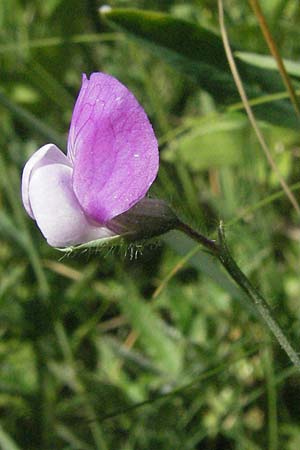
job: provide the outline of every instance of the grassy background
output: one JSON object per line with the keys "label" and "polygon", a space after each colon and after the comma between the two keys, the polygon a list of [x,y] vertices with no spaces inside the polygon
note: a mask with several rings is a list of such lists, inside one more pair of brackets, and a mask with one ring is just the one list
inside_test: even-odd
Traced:
{"label": "grassy background", "polygon": [[[211,236],[215,233],[219,219],[225,220],[230,247],[245,272],[266,296],[276,317],[298,350],[300,346],[299,218],[282,192],[276,176],[270,169],[242,110],[219,42],[210,32],[219,30],[216,2],[211,0],[109,1],[112,7],[137,7],[137,17],[123,10],[100,21],[97,9],[101,4],[93,0],[11,0],[0,2],[0,190],[0,334],[0,448],[6,450],[111,449],[296,450],[300,449],[300,378],[285,355],[246,303],[244,298],[219,267],[183,235],[172,233],[150,246],[116,250],[107,247],[96,253],[80,253],[65,257],[47,245],[33,221],[27,217],[20,200],[20,175],[25,162],[36,149],[47,142],[55,142],[65,149],[70,117],[83,72],[104,71],[117,77],[132,90],[149,114],[160,142],[162,167],[152,192],[168,200],[183,218]],[[240,65],[243,79],[250,95],[264,103],[254,111],[263,120],[261,127],[278,167],[299,199],[300,163],[299,123],[288,101],[272,101],[270,94],[287,95],[275,70],[267,70],[268,58],[259,69],[252,54],[250,65]],[[263,8],[282,55],[296,64],[290,70],[296,88],[300,77],[299,6],[297,0],[263,0]],[[246,2],[230,0],[225,2],[226,22],[232,43],[241,51],[268,55],[268,51],[254,16]],[[145,8],[171,16],[142,15]],[[178,22],[176,18],[185,19],[189,24]]]}

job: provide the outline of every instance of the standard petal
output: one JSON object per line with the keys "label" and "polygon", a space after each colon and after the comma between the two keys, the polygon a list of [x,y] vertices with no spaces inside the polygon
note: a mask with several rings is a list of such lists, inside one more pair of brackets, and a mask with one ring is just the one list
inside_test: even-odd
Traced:
{"label": "standard petal", "polygon": [[157,175],[159,160],[157,140],[146,114],[131,92],[116,79],[103,73],[93,73],[88,81],[85,77],[73,114],[68,144],[68,153],[73,160],[74,171],[73,176],[73,185],[74,191],[83,209],[88,216],[101,223],[105,223],[114,217],[126,211],[143,198]]}
{"label": "standard petal", "polygon": [[57,163],[66,165],[70,167],[70,162],[66,156],[58,147],[53,144],[46,144],[34,153],[27,162],[23,170],[22,179],[22,183],[21,187],[23,204],[29,216],[34,219],[34,215],[31,206],[29,196],[29,186],[31,178],[35,170],[43,166],[46,166],[50,164]]}
{"label": "standard petal", "polygon": [[86,114],[82,113],[83,109],[83,104],[85,100],[86,91],[88,87],[89,81],[86,76],[86,74],[82,74],[82,85],[73,110],[71,123],[70,126],[68,138],[67,153],[69,159],[73,162],[74,158],[75,142],[76,135],[85,123],[88,117],[89,113],[88,107],[85,108],[85,113]]}
{"label": "standard petal", "polygon": [[66,165],[60,164],[52,164],[47,166],[43,166],[37,169],[32,173],[28,189],[29,199],[33,214],[38,226],[50,245],[56,247],[64,247],[88,242],[93,240],[115,235],[116,234],[104,227],[97,227],[93,225],[88,221],[77,200],[73,192],[72,185],[72,168]]}

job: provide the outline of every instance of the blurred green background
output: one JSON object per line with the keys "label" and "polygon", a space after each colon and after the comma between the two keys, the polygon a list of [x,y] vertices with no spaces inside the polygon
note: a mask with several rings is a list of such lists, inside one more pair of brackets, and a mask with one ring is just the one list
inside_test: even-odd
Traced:
{"label": "blurred green background", "polygon": [[[229,244],[241,267],[268,299],[273,312],[296,349],[300,349],[299,218],[281,190],[278,180],[268,165],[245,116],[224,55],[215,0],[107,1],[113,9],[102,18],[97,12],[102,3],[92,0],[1,0],[0,5],[0,189],[0,265],[0,448],[6,450],[99,449],[212,450],[300,449],[300,376],[219,265],[187,238],[173,232],[150,245],[116,249],[106,247],[95,253],[74,253],[66,257],[48,246],[33,221],[28,218],[20,201],[20,176],[28,156],[45,143],[53,141],[65,149],[70,118],[83,72],[104,71],[117,77],[133,91],[150,117],[161,146],[161,168],[151,193],[167,200],[183,219],[213,238],[220,218],[225,221]],[[253,108],[276,164],[299,200],[300,164],[300,126],[248,2],[224,0],[226,24],[247,93],[260,104]],[[296,88],[300,83],[300,13],[298,0],[264,0],[261,5]]]}

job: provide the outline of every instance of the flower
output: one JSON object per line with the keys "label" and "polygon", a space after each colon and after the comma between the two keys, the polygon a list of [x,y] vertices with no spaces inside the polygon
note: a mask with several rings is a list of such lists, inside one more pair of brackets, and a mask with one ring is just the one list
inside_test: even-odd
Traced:
{"label": "flower", "polygon": [[74,108],[69,132],[66,155],[54,144],[46,144],[34,153],[24,167],[22,179],[22,200],[27,213],[33,218],[50,245],[56,247],[65,247],[112,239],[121,235],[139,238],[143,236],[143,229],[147,230],[147,236],[159,234],[168,230],[175,219],[174,215],[163,201],[145,198],[146,193],[156,177],[159,163],[158,144],[152,127],[146,114],[132,93],[114,77],[103,73],[93,73],[89,79],[83,74],[81,89]]}

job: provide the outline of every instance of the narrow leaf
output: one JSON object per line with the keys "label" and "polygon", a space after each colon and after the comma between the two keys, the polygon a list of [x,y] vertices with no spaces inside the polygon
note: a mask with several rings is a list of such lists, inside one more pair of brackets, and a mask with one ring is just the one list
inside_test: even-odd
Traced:
{"label": "narrow leaf", "polygon": [[[202,26],[176,18],[168,14],[158,12],[129,9],[105,9],[99,12],[106,22],[114,29],[123,31],[142,45],[147,47],[158,57],[170,64],[193,80],[212,95],[216,102],[222,104],[237,101],[239,96],[228,65],[221,37]],[[255,98],[268,93],[274,93],[281,90],[282,84],[279,75],[273,71],[253,66],[244,61],[238,61],[239,69],[249,98]],[[255,107],[255,112],[258,118],[277,124],[297,128],[299,123],[291,105],[288,100],[281,100],[269,105]],[[243,50],[236,48],[232,47],[234,51]]]}
{"label": "narrow leaf", "polygon": [[136,296],[133,289],[131,289],[131,295],[125,296],[120,303],[120,306],[125,317],[127,317],[129,322],[133,328],[138,334],[142,346],[156,364],[160,370],[172,376],[176,376],[179,372],[181,367],[182,348],[166,334],[164,324],[150,305]]}

